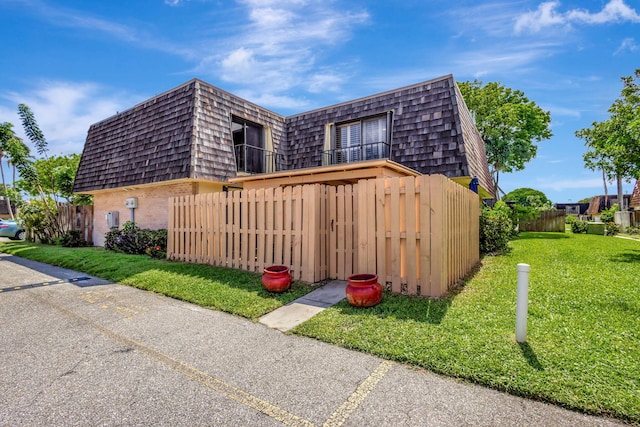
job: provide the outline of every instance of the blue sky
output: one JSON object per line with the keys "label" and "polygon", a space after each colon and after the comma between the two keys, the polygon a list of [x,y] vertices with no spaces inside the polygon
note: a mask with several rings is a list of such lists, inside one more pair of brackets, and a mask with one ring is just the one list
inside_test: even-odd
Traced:
{"label": "blue sky", "polygon": [[[520,1],[477,1],[405,0],[401,1],[281,0],[143,0],[111,1],[0,0],[2,63],[0,70],[0,121],[12,121],[21,135],[16,105],[29,104],[47,138],[52,154],[81,153],[89,125],[196,77],[285,115],[293,114],[451,74],[458,80],[498,81],[508,87],[520,90],[552,115],[553,138],[539,143],[538,156],[521,172],[501,175],[500,185],[506,192],[523,186],[541,190],[554,202],[574,201],[603,193],[601,174],[583,169],[584,143],[573,135],[575,131],[607,118],[607,109],[621,92],[620,77],[631,75],[640,65],[640,0]],[[634,183],[627,183],[624,192],[630,192]]]}

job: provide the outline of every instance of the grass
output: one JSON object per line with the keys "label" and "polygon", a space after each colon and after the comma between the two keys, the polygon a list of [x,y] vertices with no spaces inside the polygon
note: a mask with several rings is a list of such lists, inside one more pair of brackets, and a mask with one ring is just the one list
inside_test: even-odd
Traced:
{"label": "grass", "polygon": [[[520,239],[510,242],[513,250],[504,256],[484,258],[482,267],[456,295],[438,301],[386,294],[382,304],[370,309],[354,309],[344,302],[328,309],[295,329],[294,333],[418,366],[446,375],[465,379],[514,394],[549,402],[590,413],[611,416],[640,424],[640,251],[639,242],[611,237],[554,233],[523,233]],[[518,262],[530,264],[528,335],[526,344],[515,342],[515,306]]]}
{"label": "grass", "polygon": [[[504,256],[484,258],[480,269],[455,295],[438,300],[386,294],[382,303],[370,309],[356,309],[343,302],[326,310],[294,329],[295,333],[421,367],[450,376],[461,378],[518,395],[550,402],[566,407],[594,414],[605,415],[640,424],[640,243],[632,240],[590,235],[574,235],[570,233],[525,233],[511,243],[512,251]],[[0,243],[1,251],[66,267],[253,319],[292,300],[310,290],[298,283],[291,292],[272,296],[261,289],[259,275],[226,269],[153,260],[147,257],[121,255],[95,248],[70,249],[19,243]],[[515,342],[515,305],[518,262],[530,264],[528,341],[524,345]]]}
{"label": "grass", "polygon": [[226,312],[255,320],[261,316],[280,307],[309,292],[311,287],[295,281],[290,290],[279,294],[273,294],[263,289],[260,274],[225,268],[194,264],[189,264],[153,259],[145,255],[127,255],[105,250],[101,248],[68,248],[35,244],[26,242],[0,242],[0,251],[9,253],[26,258],[76,270],[115,282],[158,293],[213,309]]}

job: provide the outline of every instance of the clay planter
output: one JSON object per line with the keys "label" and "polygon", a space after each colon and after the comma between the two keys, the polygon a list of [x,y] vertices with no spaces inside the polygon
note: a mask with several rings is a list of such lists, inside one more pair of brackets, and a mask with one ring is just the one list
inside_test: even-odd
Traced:
{"label": "clay planter", "polygon": [[288,267],[283,265],[278,265],[274,266],[271,266],[264,269],[262,277],[262,283],[265,289],[271,292],[275,292],[280,293],[290,288],[291,278]]}
{"label": "clay planter", "polygon": [[374,274],[357,274],[348,277],[348,284],[346,288],[346,296],[348,301],[352,306],[359,307],[369,307],[374,306],[382,300],[383,292],[382,286],[377,282],[378,276]]}

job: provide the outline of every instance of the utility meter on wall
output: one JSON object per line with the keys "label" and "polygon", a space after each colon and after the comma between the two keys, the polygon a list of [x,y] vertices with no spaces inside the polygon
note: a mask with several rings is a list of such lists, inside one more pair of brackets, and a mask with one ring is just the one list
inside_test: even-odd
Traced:
{"label": "utility meter on wall", "polygon": [[137,204],[138,200],[136,197],[131,197],[133,198],[127,198],[125,201],[125,207],[130,208],[137,208]]}

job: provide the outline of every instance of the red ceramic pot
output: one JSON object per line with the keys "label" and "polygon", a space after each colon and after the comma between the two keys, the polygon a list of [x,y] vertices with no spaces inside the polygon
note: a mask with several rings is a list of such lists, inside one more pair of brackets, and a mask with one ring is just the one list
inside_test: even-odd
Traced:
{"label": "red ceramic pot", "polygon": [[277,265],[275,266],[271,266],[264,269],[262,277],[262,283],[266,290],[273,292],[283,292],[290,288],[291,276],[288,267],[283,265]]}
{"label": "red ceramic pot", "polygon": [[374,306],[382,300],[383,292],[383,288],[378,282],[378,276],[374,274],[357,274],[348,277],[348,284],[346,288],[346,296],[348,301],[352,306],[359,307],[369,307]]}

